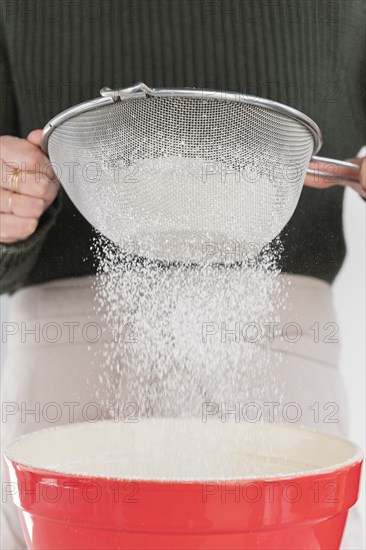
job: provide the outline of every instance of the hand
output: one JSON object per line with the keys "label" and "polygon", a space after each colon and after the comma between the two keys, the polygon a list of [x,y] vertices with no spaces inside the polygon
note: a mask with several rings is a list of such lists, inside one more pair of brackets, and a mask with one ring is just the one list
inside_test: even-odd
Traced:
{"label": "hand", "polygon": [[0,186],[0,210],[1,214],[0,233],[0,243],[12,243],[26,239],[36,230],[41,216],[55,199],[59,189],[59,184],[53,171],[48,158],[41,150],[41,142],[42,130],[35,130],[28,135],[27,139],[22,139],[10,136],[0,136],[1,161],[0,167],[1,171]]}
{"label": "hand", "polygon": [[347,185],[355,190],[364,198],[366,198],[366,157],[361,158],[355,158],[347,159],[347,161],[360,165],[360,169],[356,174],[353,170],[342,167],[336,167],[325,162],[310,163],[309,168],[317,171],[324,172],[336,173],[338,176],[346,178],[353,178],[358,177],[358,182],[352,183],[347,183],[322,176],[307,174],[305,180],[305,185],[312,187],[323,189],[336,185]]}

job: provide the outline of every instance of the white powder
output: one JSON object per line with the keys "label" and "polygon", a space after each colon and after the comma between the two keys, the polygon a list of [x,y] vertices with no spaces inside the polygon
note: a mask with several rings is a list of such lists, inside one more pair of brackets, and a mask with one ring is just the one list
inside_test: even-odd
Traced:
{"label": "white powder", "polygon": [[[279,243],[263,252],[261,257],[243,267],[216,267],[208,265],[159,268],[152,263],[142,266],[104,238],[96,239],[94,249],[99,262],[96,286],[96,306],[108,327],[118,336],[105,350],[103,370],[100,379],[101,387],[108,389],[109,397],[107,403],[101,392],[97,392],[104,408],[122,411],[127,403],[133,403],[131,410],[140,419],[146,417],[195,417],[209,421],[214,417],[229,420],[234,415],[226,412],[253,402],[279,401],[281,390],[276,379],[276,369],[281,356],[271,353],[263,335],[255,344],[247,340],[256,338],[256,327],[264,327],[265,323],[277,321],[275,314],[284,295],[276,264],[280,249]],[[247,338],[243,337],[243,326],[249,327],[245,333]],[[197,462],[197,478],[201,468]]]}
{"label": "white powder", "polygon": [[142,420],[138,423],[117,423],[112,420],[92,424],[84,422],[69,426],[40,430],[22,437],[14,443],[8,455],[12,460],[38,468],[78,475],[125,479],[164,480],[168,481],[239,480],[290,477],[330,470],[361,459],[360,449],[345,440],[320,433],[282,425],[264,424],[223,423],[218,420],[206,423],[194,418],[160,418]]}
{"label": "white powder", "polygon": [[[116,425],[110,421],[104,422],[105,448],[101,447],[98,452],[89,454],[81,449],[76,458],[70,459],[71,449],[70,441],[65,440],[65,450],[61,462],[46,462],[46,467],[53,470],[69,473],[127,479],[164,480],[198,480],[241,479],[290,473],[298,473],[315,466],[310,457],[293,453],[279,455],[279,445],[274,443],[275,436],[279,440],[287,435],[280,428],[279,432],[274,426],[266,426],[261,434],[261,448],[255,446],[259,439],[251,425],[241,425],[233,423],[224,425],[220,422],[202,423],[197,419],[149,419],[136,424]],[[91,426],[91,430],[80,430],[86,446],[93,451],[100,436],[95,428],[101,426]],[[271,441],[272,445],[263,445],[265,441]]]}

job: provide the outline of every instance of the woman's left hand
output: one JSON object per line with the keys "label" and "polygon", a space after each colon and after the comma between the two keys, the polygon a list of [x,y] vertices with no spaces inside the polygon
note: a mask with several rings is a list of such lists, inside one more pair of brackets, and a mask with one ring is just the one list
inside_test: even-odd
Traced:
{"label": "woman's left hand", "polygon": [[358,177],[358,182],[352,183],[347,183],[341,180],[337,180],[318,175],[319,174],[306,174],[305,185],[316,188],[322,189],[337,185],[345,185],[352,188],[359,193],[361,197],[366,198],[366,156],[361,158],[355,158],[347,159],[347,161],[360,165],[360,168],[355,175],[355,171],[351,169],[342,167],[336,167],[325,162],[312,162],[309,164],[309,168],[318,172],[328,172],[332,174],[336,174],[340,177],[355,179],[353,178]]}

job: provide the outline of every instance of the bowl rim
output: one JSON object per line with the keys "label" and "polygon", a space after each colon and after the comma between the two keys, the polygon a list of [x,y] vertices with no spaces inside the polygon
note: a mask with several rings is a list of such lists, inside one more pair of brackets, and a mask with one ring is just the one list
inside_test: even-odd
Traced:
{"label": "bowl rim", "polygon": [[[264,426],[274,425],[280,429],[319,435],[324,439],[346,443],[353,447],[353,455],[345,461],[324,467],[307,469],[300,471],[271,474],[224,477],[220,476],[214,478],[210,477],[204,478],[182,477],[177,479],[161,476],[157,478],[146,477],[110,476],[98,474],[67,472],[54,468],[34,465],[25,461],[18,461],[14,455],[17,446],[23,441],[47,432],[79,430],[86,426],[98,426],[99,430],[104,423],[116,423],[108,418],[97,423],[77,422],[58,426],[47,427],[24,434],[13,441],[3,452],[5,459],[18,467],[40,473],[45,472],[62,476],[87,479],[100,479],[122,481],[135,481],[141,483],[198,484],[217,482],[269,482],[277,480],[283,481],[287,479],[293,480],[329,474],[355,466],[364,462],[364,451],[359,445],[346,438],[302,426],[290,427],[278,423],[258,422]],[[145,419],[146,423],[150,419]]]}

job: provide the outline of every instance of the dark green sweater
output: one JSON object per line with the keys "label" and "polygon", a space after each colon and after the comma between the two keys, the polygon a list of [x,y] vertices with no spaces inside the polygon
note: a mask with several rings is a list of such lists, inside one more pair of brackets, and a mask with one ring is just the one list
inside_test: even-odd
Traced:
{"label": "dark green sweater", "polygon": [[[354,156],[365,142],[366,83],[365,78],[365,0],[232,0],[140,0],[136,1],[104,0],[14,0],[2,2],[1,98],[2,102],[0,133],[24,137],[33,129],[42,127],[57,113],[79,102],[98,96],[101,86],[124,87],[141,80],[153,87],[201,87],[245,92],[286,103],[306,113],[318,123],[324,134],[323,155],[341,159]],[[11,292],[21,287],[59,278],[80,276],[93,273],[95,268],[90,246],[94,231],[61,191],[61,198],[45,213],[35,234],[25,241],[14,245],[1,245],[1,264],[2,292]],[[341,267],[345,252],[342,224],[343,188],[334,187],[326,190],[304,189],[295,214],[282,233],[284,249],[281,264],[282,271],[317,277],[331,282]]]}

